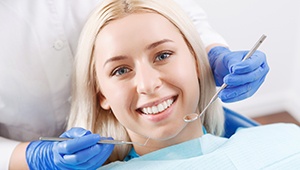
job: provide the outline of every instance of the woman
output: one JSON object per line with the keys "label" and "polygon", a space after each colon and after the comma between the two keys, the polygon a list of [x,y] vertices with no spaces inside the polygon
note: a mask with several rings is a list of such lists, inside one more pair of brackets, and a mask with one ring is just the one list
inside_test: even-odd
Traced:
{"label": "woman", "polygon": [[[176,13],[171,12],[182,11],[173,4],[169,9],[162,5],[170,2],[144,1],[133,1],[129,4],[125,1],[115,1],[106,9],[101,9],[110,3],[106,1],[90,18],[82,34],[79,46],[75,77],[75,86],[73,107],[70,116],[69,127],[80,126],[91,130],[103,136],[111,136],[116,139],[124,139],[139,143],[143,143],[149,137],[149,146],[156,146],[147,151],[151,151],[187,140],[180,136],[187,131],[196,128],[198,132],[187,138],[190,139],[198,137],[202,134],[201,121],[187,124],[182,120],[186,114],[201,111],[215,92],[214,82],[207,58],[202,46],[193,25],[187,19]],[[207,131],[217,135],[221,134],[223,125],[223,116],[221,107],[217,101],[207,112],[204,121]],[[180,18],[177,28],[167,21],[166,26],[161,27],[167,20],[156,14],[154,19],[141,15],[141,19],[136,22],[130,23],[136,19],[131,17],[131,13],[140,13],[143,6],[157,6],[157,11],[165,11],[172,14],[171,18]],[[162,127],[155,125],[166,115],[160,114],[155,115],[156,111],[143,111],[167,103],[162,113],[171,114],[171,118],[163,126],[173,123],[178,125],[172,128],[175,132],[170,132]],[[111,161],[124,159],[130,150],[129,145],[125,147],[117,147],[111,157]],[[127,19],[116,26],[116,32],[102,33],[110,29],[110,25],[123,19]],[[184,87],[177,87],[180,92],[169,87],[174,86],[180,81]],[[134,115],[132,119],[122,119],[121,115]],[[148,136],[150,132],[155,135],[154,128],[158,128],[159,135]],[[116,107],[123,105],[118,111],[110,104],[113,100]],[[134,105],[133,113],[127,110]],[[175,35],[166,36],[168,32],[175,33]],[[151,71],[155,72],[156,76],[152,78]],[[143,51],[139,49],[148,49],[148,45],[151,50]],[[139,127],[149,124],[145,129]],[[136,30],[132,30],[132,25],[135,25]],[[138,119],[149,119],[150,122]],[[152,92],[152,88],[160,89]],[[194,44],[184,44],[190,41]],[[120,103],[120,101],[129,102],[131,103]],[[126,123],[134,126],[127,127]],[[177,134],[180,139],[175,140]],[[147,87],[152,85],[160,87]],[[129,48],[132,53],[127,53]],[[135,131],[138,126],[140,131]],[[181,34],[185,35],[185,41]],[[167,63],[170,59],[173,63]],[[137,58],[138,54],[143,56]],[[140,147],[134,146],[136,150]],[[148,19],[154,22],[149,23]],[[155,30],[150,30],[151,26]],[[153,11],[149,9],[147,12]]]}
{"label": "woman", "polygon": [[[41,141],[35,141],[17,144],[15,141],[13,146],[9,140],[6,145],[0,144],[2,148],[5,148],[5,158],[0,160],[6,164],[0,163],[0,166],[8,167],[8,162],[10,159],[10,169],[22,169],[28,166],[32,169],[62,169],[66,168],[71,169],[86,169],[98,167],[104,163],[113,149],[113,145],[95,145],[100,138],[97,134],[90,135],[90,131],[76,128],[65,132],[61,137],[67,137],[71,138],[78,137],[83,137],[74,140],[57,143],[53,143]],[[265,57],[263,53],[256,53],[250,62],[239,62],[246,52],[232,52],[227,48],[222,46],[227,45],[222,38],[214,33],[205,19],[204,13],[198,6],[197,2],[193,0],[189,0],[183,1],[179,0],[175,0],[181,7],[187,11],[194,22],[203,41],[209,57],[210,63],[216,79],[216,84],[219,85],[223,83],[223,79],[227,83],[229,88],[223,90],[219,97],[225,102],[231,102],[244,99],[252,95],[262,83],[268,71],[268,67],[261,67],[267,65]],[[43,112],[48,115],[46,121],[57,130],[60,130],[61,126],[49,122],[51,115],[55,113],[57,115],[52,118],[59,122],[64,122],[67,118],[63,116],[68,113],[63,111],[62,107],[58,107],[52,106],[56,109],[62,109],[61,112],[53,112],[47,114],[44,108],[39,105],[35,105],[38,109],[43,108]],[[44,135],[54,134],[58,132],[50,128],[48,133],[44,132],[48,126],[41,128],[44,123],[36,119],[40,127],[33,126],[32,122],[29,123],[40,133]],[[72,13],[79,10],[71,10],[70,5],[79,6],[81,10],[82,6],[72,1],[72,5],[63,3],[62,5],[68,7],[68,11],[74,11],[70,13],[67,11],[68,17],[62,17],[67,21],[74,21],[67,18],[73,16],[77,17],[76,13]],[[54,46],[56,55],[71,51],[65,50],[60,49],[69,47],[62,45],[61,41],[57,41]],[[34,139],[33,135],[26,135],[25,131],[30,132],[21,128],[9,129],[13,131],[19,130],[24,132],[22,136],[26,137],[26,140]],[[41,114],[42,112],[32,112],[34,107],[30,107],[27,114],[22,115],[33,115]],[[66,100],[61,100],[57,103],[57,98],[49,96],[57,104],[62,103],[67,104]],[[59,78],[65,78],[61,71],[53,70]],[[4,133],[17,137],[21,140],[20,135],[14,135],[4,129]],[[35,6],[39,11],[41,6],[45,8],[45,4],[41,3]],[[243,77],[252,77],[253,79],[248,78],[238,79],[234,79],[243,75],[248,75]],[[47,15],[56,17],[57,14],[50,12],[54,10],[45,10],[52,13]],[[10,107],[3,108],[10,111],[6,113],[15,112]],[[11,107],[16,109],[21,112],[25,110],[17,107]],[[24,161],[24,153],[26,148],[26,161]],[[32,14],[32,8],[28,8],[30,14]],[[63,86],[58,86],[52,82],[55,87],[60,88]],[[47,4],[50,9],[54,4]],[[52,102],[44,102],[48,106]],[[41,24],[37,18],[36,24]],[[56,92],[52,90],[53,94],[61,94]],[[68,36],[73,40],[74,36]],[[44,47],[51,47],[51,45],[47,45]],[[84,16],[84,13],[80,12],[79,13]],[[69,67],[64,67],[64,69],[69,69]],[[28,36],[24,37],[27,41]],[[53,81],[57,83],[62,81]],[[41,95],[45,93],[36,93]],[[30,97],[33,95],[24,95]],[[88,121],[94,121],[93,118]],[[50,42],[55,38],[52,37]],[[60,62],[61,66],[65,65]],[[55,28],[58,24],[54,24]],[[23,37],[18,35],[18,38]],[[43,100],[38,100],[43,103]],[[9,9],[15,9],[13,7]],[[13,50],[7,50],[10,52]],[[22,27],[17,27],[21,29]],[[67,31],[66,33],[71,33]]]}
{"label": "woman", "polygon": [[[193,25],[180,9],[171,1],[149,0],[145,1],[141,0],[107,0],[91,15],[82,33],[77,56],[72,108],[69,123],[69,128],[76,126],[82,127],[104,136],[110,136],[116,139],[132,141],[134,146],[116,146],[113,152],[106,163],[126,160],[130,160],[125,163],[116,162],[102,168],[127,168],[131,167],[156,168],[173,168],[179,163],[193,167],[199,167],[205,163],[210,168],[217,167],[205,157],[200,156],[213,150],[220,154],[224,143],[229,147],[229,155],[236,138],[228,140],[218,137],[223,132],[223,117],[222,108],[219,102],[214,103],[199,120],[188,124],[183,121],[183,117],[187,114],[195,112],[199,114],[215,92],[214,81],[205,51]],[[291,141],[289,146],[294,147],[292,151],[287,148],[287,152],[277,159],[259,159],[253,157],[248,161],[259,160],[263,163],[255,168],[265,167],[279,160],[283,160],[293,153],[300,157],[300,147]],[[272,135],[263,136],[274,126],[247,131],[241,129],[237,142],[242,149],[246,146],[243,139],[247,139],[253,130],[258,132],[259,139],[274,139]],[[212,158],[219,158],[225,168],[241,167],[235,164],[235,159],[231,160],[221,154]],[[290,129],[294,134],[295,139],[300,139],[299,128],[292,126],[285,126],[280,129]],[[253,146],[259,145],[252,150],[260,149],[266,143],[256,140]],[[193,165],[187,158],[199,159]],[[278,143],[267,148],[270,152]],[[214,148],[206,143],[217,143]],[[174,159],[181,160],[176,163],[168,160]],[[277,129],[283,125],[275,125],[273,128]],[[180,148],[191,150],[190,154]],[[204,135],[206,129],[209,134]],[[185,154],[180,154],[183,150]],[[131,157],[140,157],[135,159]]]}

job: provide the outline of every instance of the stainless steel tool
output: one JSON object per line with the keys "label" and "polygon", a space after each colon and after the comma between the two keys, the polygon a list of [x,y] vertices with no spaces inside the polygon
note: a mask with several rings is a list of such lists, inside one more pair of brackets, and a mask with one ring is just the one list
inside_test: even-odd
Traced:
{"label": "stainless steel tool", "polygon": [[[184,116],[183,120],[188,123],[196,120],[201,117],[213,102],[218,98],[218,94],[224,89],[228,86],[227,85],[225,82],[217,91],[214,95],[210,101],[206,106],[201,112],[200,114],[194,113],[190,113]],[[253,55],[254,51],[255,52],[265,39],[266,37],[266,35],[262,35],[260,38],[253,47],[247,54],[243,59],[242,61],[244,61],[249,58],[249,57]]]}

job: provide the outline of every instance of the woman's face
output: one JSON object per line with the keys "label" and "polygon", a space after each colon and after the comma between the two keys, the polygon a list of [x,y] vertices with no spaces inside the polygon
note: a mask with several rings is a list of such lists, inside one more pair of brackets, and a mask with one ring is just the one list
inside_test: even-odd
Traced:
{"label": "woman's face", "polygon": [[127,130],[131,140],[142,143],[148,137],[169,145],[181,142],[193,138],[197,137],[202,133],[200,120],[186,125],[182,118],[187,114],[197,112],[197,106],[199,99],[199,87],[195,59],[177,28],[166,19],[160,15],[155,13],[139,13],[137,14],[131,14],[125,17],[111,22],[100,31],[96,41],[94,56],[96,61],[96,71],[101,93],[101,107],[105,109],[111,109],[118,120]]}

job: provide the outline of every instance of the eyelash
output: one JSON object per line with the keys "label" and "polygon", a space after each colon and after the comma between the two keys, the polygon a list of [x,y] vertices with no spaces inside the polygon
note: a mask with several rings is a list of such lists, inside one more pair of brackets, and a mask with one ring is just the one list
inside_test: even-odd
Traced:
{"label": "eyelash", "polygon": [[[120,76],[129,72],[130,71],[132,70],[125,66],[119,66],[121,67],[116,67],[118,68],[114,69],[111,75],[112,76]],[[168,59],[172,54],[172,52],[168,51],[168,52],[165,51],[163,52],[158,53],[155,57],[155,60],[153,61],[158,62]],[[165,58],[161,59],[158,58],[164,56],[167,55]],[[122,71],[123,71],[126,70],[125,72],[121,73],[119,72]]]}
{"label": "eyelash", "polygon": [[[168,51],[167,52],[165,51],[163,52],[161,52],[156,55],[155,60],[156,61],[162,61],[168,59],[172,54],[172,52]],[[159,59],[157,58],[165,55],[169,55],[167,57],[162,59]]]}
{"label": "eyelash", "polygon": [[[124,66],[120,66],[122,67],[118,67],[114,70],[113,71],[111,75],[114,76],[121,76],[122,75],[129,72],[130,70],[130,69]],[[123,70],[127,70],[126,71],[124,74],[124,72],[122,73],[118,73]]]}

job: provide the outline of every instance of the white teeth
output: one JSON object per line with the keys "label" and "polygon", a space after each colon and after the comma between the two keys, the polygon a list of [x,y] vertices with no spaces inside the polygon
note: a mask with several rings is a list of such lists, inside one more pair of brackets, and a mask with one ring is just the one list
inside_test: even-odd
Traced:
{"label": "white teeth", "polygon": [[167,108],[168,106],[167,102],[165,101],[162,103],[164,108]]}
{"label": "white teeth", "polygon": [[158,112],[160,112],[164,110],[164,108],[163,104],[159,104],[158,107]]}
{"label": "white teeth", "polygon": [[171,105],[173,104],[174,100],[172,99],[168,99],[168,100],[161,103],[155,106],[143,108],[141,109],[144,114],[156,114],[165,110]]}
{"label": "white teeth", "polygon": [[158,111],[158,107],[156,106],[152,106],[152,111],[153,113],[157,113]]}

